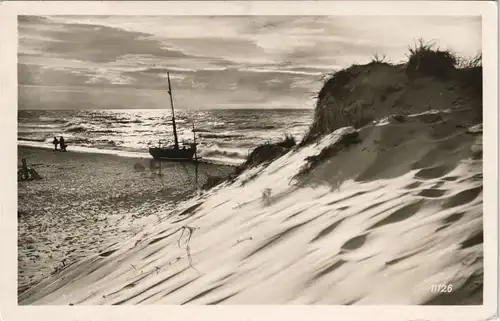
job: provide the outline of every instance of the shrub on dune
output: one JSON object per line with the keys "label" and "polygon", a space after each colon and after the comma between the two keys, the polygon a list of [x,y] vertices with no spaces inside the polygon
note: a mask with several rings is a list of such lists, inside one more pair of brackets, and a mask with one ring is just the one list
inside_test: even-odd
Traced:
{"label": "shrub on dune", "polygon": [[375,54],[370,62],[364,65],[353,65],[347,68],[329,74],[323,77],[323,85],[317,96],[315,112],[313,123],[300,145],[307,144],[342,127],[352,126],[358,129],[367,125],[373,121],[394,114],[405,114],[418,113],[428,110],[430,105],[435,109],[446,109],[460,101],[468,101],[463,104],[476,106],[478,110],[482,111],[482,58],[481,54],[471,58],[465,59],[448,50],[442,50],[433,42],[429,42],[419,39],[413,47],[409,47],[408,60],[403,63],[394,64],[388,61],[385,55]]}
{"label": "shrub on dune", "polygon": [[408,60],[405,71],[409,78],[411,79],[417,76],[431,76],[443,79],[449,78],[456,69],[456,66],[459,60],[450,50],[440,50],[434,42],[426,42],[422,39],[419,39],[417,43],[413,47],[409,47],[409,53]]}
{"label": "shrub on dune", "polygon": [[280,141],[275,143],[267,143],[260,145],[253,150],[248,156],[245,162],[237,167],[234,172],[234,176],[237,176],[245,170],[259,165],[261,164],[270,162],[283,155],[296,145],[296,140],[292,135],[286,134],[284,138]]}

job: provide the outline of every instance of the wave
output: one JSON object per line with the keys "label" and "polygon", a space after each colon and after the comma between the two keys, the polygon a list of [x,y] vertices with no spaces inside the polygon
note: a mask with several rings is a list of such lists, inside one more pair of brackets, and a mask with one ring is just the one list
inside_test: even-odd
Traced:
{"label": "wave", "polygon": [[[67,144],[84,146],[88,147],[89,146],[93,146],[95,143],[95,141],[88,139],[89,138],[70,136],[65,136],[65,141]],[[53,136],[51,135],[47,137],[45,137],[42,139],[35,138],[30,141],[38,141],[46,143],[52,145],[53,140]],[[17,139],[20,140],[24,140],[26,139],[20,138]]]}
{"label": "wave", "polygon": [[116,141],[111,139],[104,139],[102,140],[98,140],[93,142],[94,146],[108,146],[117,147],[124,142],[120,141]]}
{"label": "wave", "polygon": [[38,120],[44,122],[61,123],[65,123],[66,121],[62,119],[58,118],[51,117],[45,116],[40,116],[39,115]]}
{"label": "wave", "polygon": [[84,125],[75,125],[68,127],[65,131],[65,132],[76,133],[86,132],[89,129]]}
{"label": "wave", "polygon": [[[150,154],[146,152],[134,151],[128,151],[119,149],[103,148],[96,147],[92,146],[81,146],[75,145],[68,148],[70,152],[92,153],[101,154],[114,155],[123,157],[142,158],[150,158]],[[53,146],[49,143],[38,142],[30,141],[22,141],[18,139],[18,145],[21,146],[40,148],[47,149],[53,149]]]}
{"label": "wave", "polygon": [[18,128],[22,128],[41,129],[39,128],[48,129],[56,129],[61,127],[60,125],[54,124],[44,124],[27,122],[25,123],[18,123]]}
{"label": "wave", "polygon": [[42,138],[32,138],[18,137],[19,142],[20,141],[37,142],[46,142],[46,139]]}
{"label": "wave", "polygon": [[42,134],[51,135],[57,130],[45,128],[40,128],[38,129],[19,129],[17,133],[19,134],[17,135],[23,135]]}
{"label": "wave", "polygon": [[202,133],[211,133],[212,131],[208,129],[201,128],[197,128],[196,127],[195,132]]}
{"label": "wave", "polygon": [[216,144],[209,147],[204,148],[200,147],[199,155],[204,158],[216,158],[221,157],[233,159],[238,160],[245,160],[248,155],[248,150],[244,149],[232,148],[223,148]]}
{"label": "wave", "polygon": [[[95,145],[95,141],[90,140],[90,139],[78,137],[74,137],[66,139],[66,142],[72,144],[78,144],[84,146],[91,146]],[[52,142],[52,140],[49,141]]]}
{"label": "wave", "polygon": [[275,129],[279,128],[275,125],[257,125],[247,124],[244,124],[240,125],[236,125],[236,128],[239,129],[245,129],[245,130],[249,129],[262,130],[271,129]]}
{"label": "wave", "polygon": [[201,133],[199,136],[199,137],[204,138],[240,138],[245,137],[245,135],[239,134],[220,133]]}
{"label": "wave", "polygon": [[218,124],[211,126],[215,129],[225,129],[228,125],[232,125],[230,124],[220,123],[222,124]]}
{"label": "wave", "polygon": [[71,120],[70,121],[66,121],[63,127],[66,128],[74,126],[82,125],[83,123],[81,121]]}
{"label": "wave", "polygon": [[91,132],[101,134],[115,133],[117,132],[116,130],[104,129],[102,130],[94,130]]}
{"label": "wave", "polygon": [[123,124],[138,124],[143,123],[143,121],[136,119],[134,120],[117,120],[109,122],[107,122],[112,124],[114,123]]}

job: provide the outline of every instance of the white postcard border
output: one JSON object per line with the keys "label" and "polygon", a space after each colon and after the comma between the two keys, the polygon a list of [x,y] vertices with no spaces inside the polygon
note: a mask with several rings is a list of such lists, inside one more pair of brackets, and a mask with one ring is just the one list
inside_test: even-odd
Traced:
{"label": "white postcard border", "polygon": [[[49,1],[45,2],[33,1],[4,1],[0,6],[0,103],[2,114],[0,122],[2,154],[0,172],[3,182],[0,204],[0,320],[16,321],[27,320],[65,320],[93,320],[193,320],[232,320],[284,320],[288,321],[323,320],[454,320],[483,320],[494,317],[497,311],[498,289],[498,122],[498,49],[497,3],[488,1],[284,1],[227,1],[170,1],[158,2],[136,1],[123,2],[113,1]],[[15,173],[17,166],[17,15],[162,15],[170,15],[403,15],[407,16],[428,15],[482,15],[482,26],[484,97],[484,181],[484,304],[480,306],[283,306],[125,306],[118,307],[102,306],[17,306],[17,297],[17,181]]]}

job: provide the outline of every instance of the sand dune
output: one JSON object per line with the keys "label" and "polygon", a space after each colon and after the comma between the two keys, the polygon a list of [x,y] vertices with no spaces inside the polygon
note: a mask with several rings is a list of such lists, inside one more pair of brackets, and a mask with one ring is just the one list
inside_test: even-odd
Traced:
{"label": "sand dune", "polygon": [[[19,296],[19,304],[348,304],[481,304],[483,275],[482,178],[482,135],[480,126],[465,125],[460,110],[435,113],[429,112],[402,119],[391,117],[358,130],[343,127],[313,143],[296,148],[269,164],[247,170],[237,178],[180,204],[175,210],[157,207],[161,222],[147,224],[134,236],[110,245],[98,253],[87,256],[51,275]],[[431,291],[434,284],[452,285],[452,293],[438,293]],[[73,238],[80,239],[79,230],[73,230]],[[116,238],[125,237],[115,228]]]}

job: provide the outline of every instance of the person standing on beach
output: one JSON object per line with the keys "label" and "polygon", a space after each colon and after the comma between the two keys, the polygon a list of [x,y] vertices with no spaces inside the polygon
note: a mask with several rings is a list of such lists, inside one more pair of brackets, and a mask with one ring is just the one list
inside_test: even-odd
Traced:
{"label": "person standing on beach", "polygon": [[57,151],[57,146],[59,143],[59,142],[56,137],[54,137],[53,142],[54,146],[54,150]]}
{"label": "person standing on beach", "polygon": [[59,138],[59,142],[61,150],[61,151],[66,152],[66,149],[67,145],[66,145],[63,137],[62,136]]}

